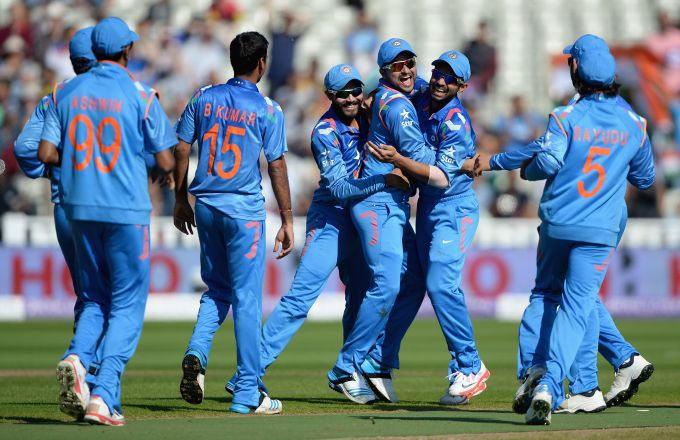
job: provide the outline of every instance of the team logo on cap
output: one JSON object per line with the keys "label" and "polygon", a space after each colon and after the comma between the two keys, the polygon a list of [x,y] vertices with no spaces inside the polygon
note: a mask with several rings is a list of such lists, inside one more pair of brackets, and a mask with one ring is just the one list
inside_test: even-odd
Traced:
{"label": "team logo on cap", "polygon": [[346,66],[342,67],[341,71],[346,74],[349,74],[351,72],[351,68],[349,66]]}
{"label": "team logo on cap", "polygon": [[449,56],[451,59],[455,59],[457,58],[457,54],[453,52],[452,51],[449,55]]}
{"label": "team logo on cap", "polygon": [[393,41],[392,45],[395,47],[397,47],[401,45],[402,44],[400,40],[397,40]]}

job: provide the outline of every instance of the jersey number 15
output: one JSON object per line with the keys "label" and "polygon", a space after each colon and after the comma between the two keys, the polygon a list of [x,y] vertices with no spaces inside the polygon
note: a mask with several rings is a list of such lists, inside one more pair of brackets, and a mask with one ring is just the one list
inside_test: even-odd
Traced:
{"label": "jersey number 15", "polygon": [[222,143],[220,151],[222,156],[231,150],[234,156],[234,161],[233,166],[229,169],[225,171],[223,163],[220,159],[214,166],[218,134],[220,125],[216,122],[203,136],[203,142],[209,141],[209,157],[207,174],[212,175],[215,170],[219,177],[225,179],[230,179],[234,177],[240,168],[242,155],[240,147],[234,143],[230,143],[230,135],[244,136],[246,128],[228,125]]}

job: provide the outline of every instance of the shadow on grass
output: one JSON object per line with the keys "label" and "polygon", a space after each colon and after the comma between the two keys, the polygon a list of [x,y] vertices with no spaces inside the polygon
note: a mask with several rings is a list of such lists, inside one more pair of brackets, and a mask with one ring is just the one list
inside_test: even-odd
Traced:
{"label": "shadow on grass", "polygon": [[623,408],[629,407],[628,408],[651,409],[680,409],[680,404],[668,404],[664,405],[646,404],[633,404],[625,403],[618,407]]}
{"label": "shadow on grass", "polygon": [[[502,424],[519,426],[517,425],[525,425],[525,423],[520,421],[513,421],[494,418],[489,418],[485,417],[481,418],[455,417],[410,417],[388,416],[379,416],[355,415],[354,418],[365,420],[370,420],[374,422],[377,420],[385,421],[400,420],[409,421],[460,422],[465,422],[489,424]],[[491,412],[498,412],[496,411],[488,411]]]}
{"label": "shadow on grass", "polygon": [[65,421],[57,419],[46,418],[38,417],[8,416],[0,416],[0,422],[4,422],[20,424],[29,424],[52,425],[71,425],[76,426],[78,425],[89,426],[81,422],[69,421]]}

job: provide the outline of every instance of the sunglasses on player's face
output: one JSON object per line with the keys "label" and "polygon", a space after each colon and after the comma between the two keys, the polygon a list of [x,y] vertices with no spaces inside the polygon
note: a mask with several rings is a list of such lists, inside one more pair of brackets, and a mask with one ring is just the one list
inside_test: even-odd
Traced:
{"label": "sunglasses on player's face", "polygon": [[361,87],[354,87],[356,88],[349,89],[345,89],[334,91],[329,91],[337,98],[342,99],[346,99],[351,95],[355,97],[356,97],[360,96],[363,92],[363,88]]}
{"label": "sunglasses on player's face", "polygon": [[397,61],[387,64],[382,67],[383,70],[390,71],[394,73],[401,72],[405,65],[408,69],[413,69],[416,65],[416,56],[406,60],[401,61]]}
{"label": "sunglasses on player's face", "polygon": [[436,69],[432,69],[432,77],[435,81],[439,81],[440,79],[444,79],[445,83],[448,85],[456,84],[461,86],[464,82],[459,78],[457,76],[445,73],[435,68]]}

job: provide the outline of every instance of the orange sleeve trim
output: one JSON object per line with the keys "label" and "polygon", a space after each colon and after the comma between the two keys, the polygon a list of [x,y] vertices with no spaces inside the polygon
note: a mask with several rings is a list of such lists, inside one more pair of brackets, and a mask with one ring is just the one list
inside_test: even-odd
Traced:
{"label": "orange sleeve trim", "polygon": [[558,125],[558,126],[567,139],[568,137],[567,133],[559,119],[556,115],[555,113],[550,113],[550,116],[552,116]]}
{"label": "orange sleeve trim", "polygon": [[151,105],[153,101],[154,97],[158,97],[158,93],[154,90],[153,90],[148,100],[147,99],[146,107],[144,115],[144,119],[147,119],[150,109]]}

